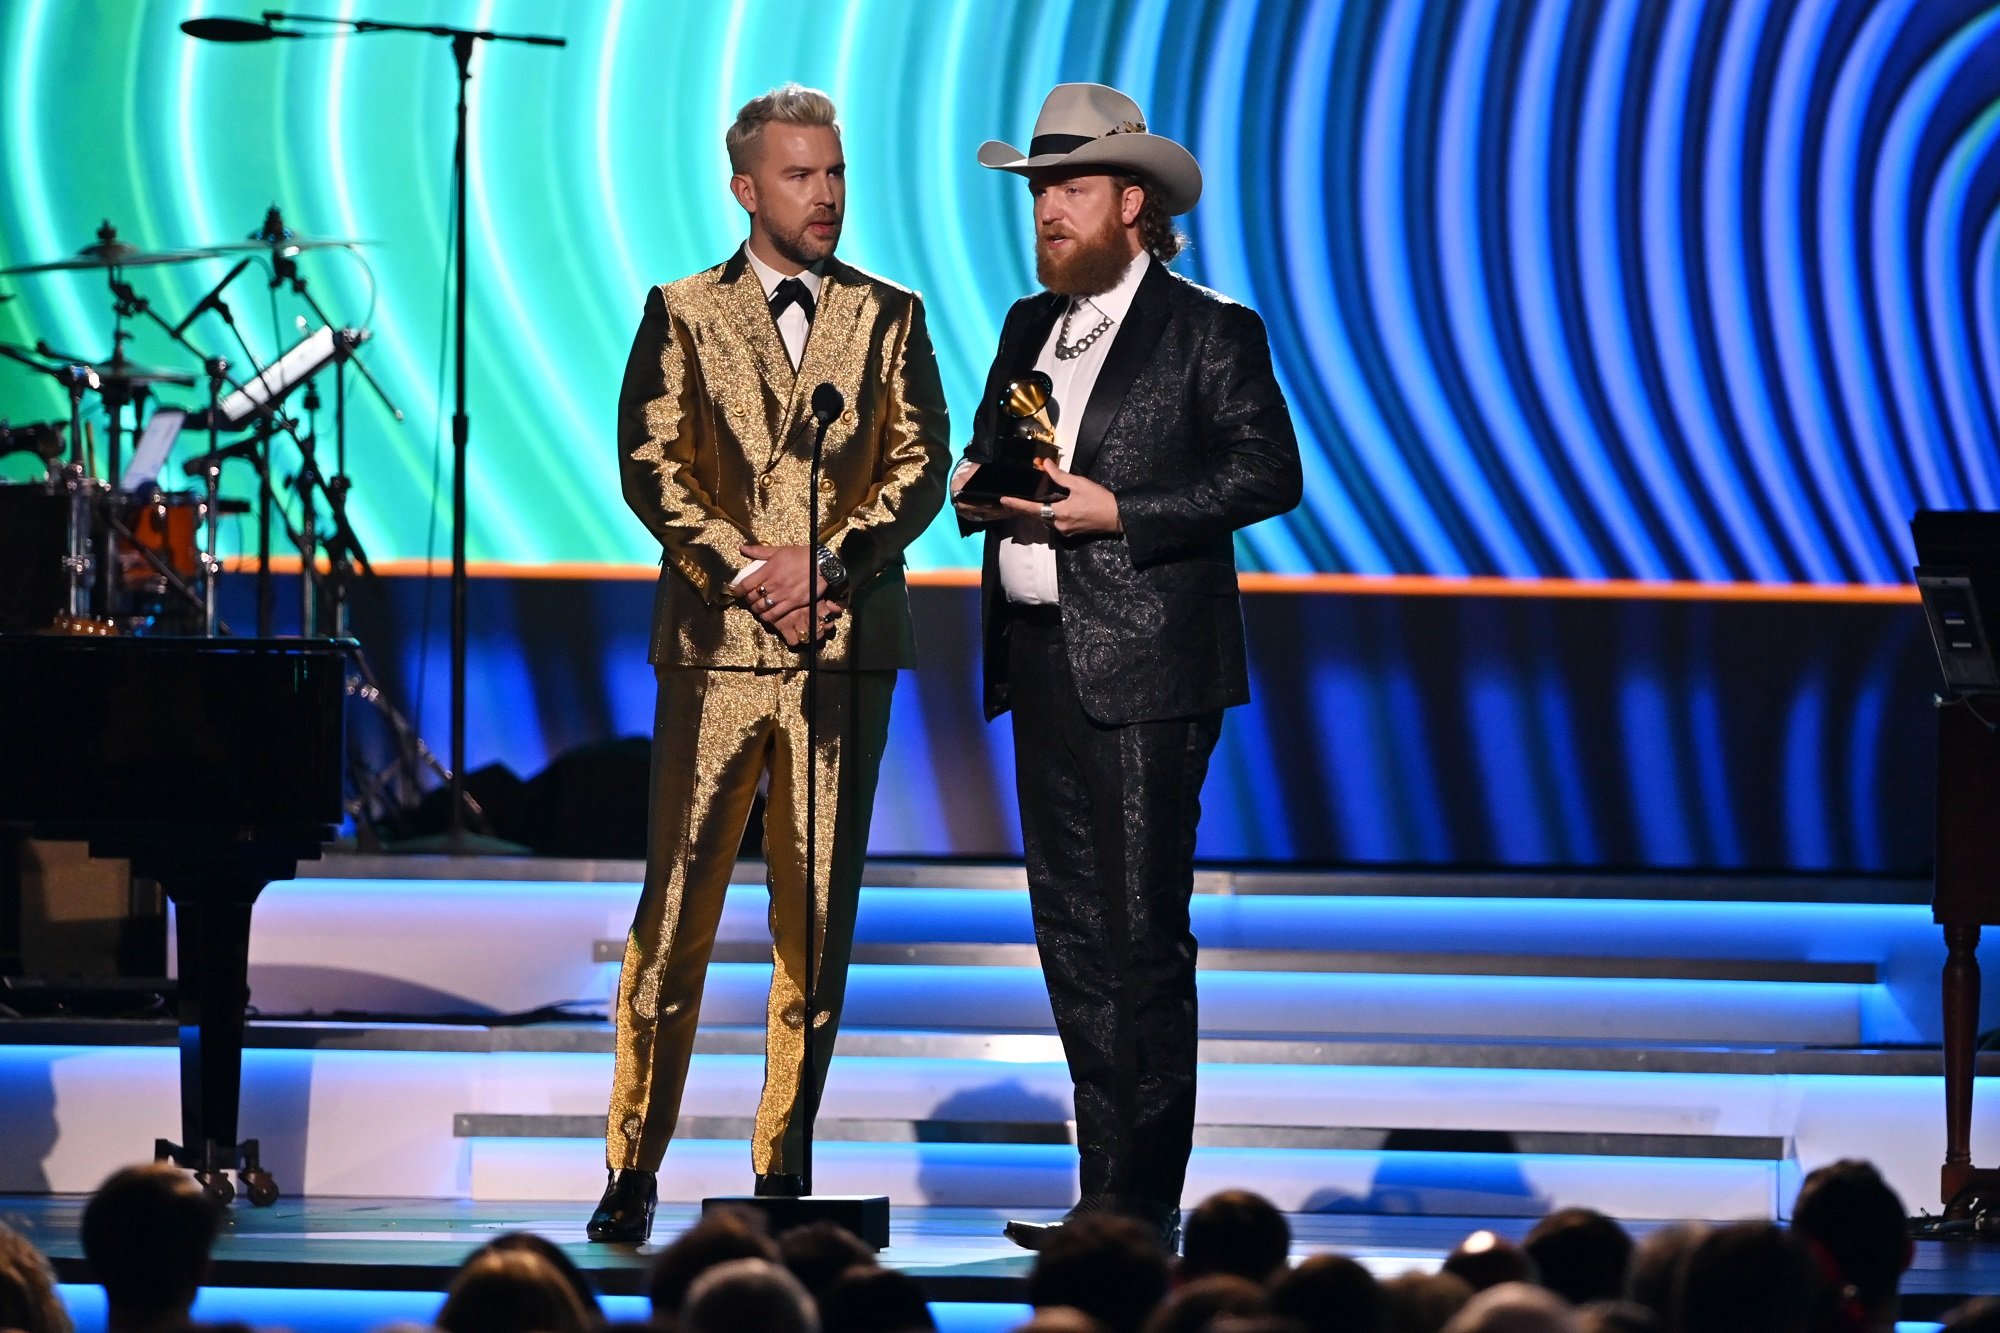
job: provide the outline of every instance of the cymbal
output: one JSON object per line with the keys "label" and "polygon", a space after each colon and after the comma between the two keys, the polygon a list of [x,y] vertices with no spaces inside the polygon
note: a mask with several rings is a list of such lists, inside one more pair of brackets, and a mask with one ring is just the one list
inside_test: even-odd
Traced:
{"label": "cymbal", "polygon": [[97,375],[101,385],[142,385],[167,384],[187,387],[194,385],[195,377],[189,373],[147,366],[119,359],[90,366]]}
{"label": "cymbal", "polygon": [[223,243],[207,248],[209,252],[219,255],[280,251],[289,254],[324,248],[356,248],[376,243],[372,241],[357,239],[298,236],[287,236],[280,239],[253,238],[249,240]]}
{"label": "cymbal", "polygon": [[115,238],[82,248],[75,257],[0,269],[0,274],[18,275],[65,271],[117,269],[190,262],[219,255],[220,251],[207,249],[149,252]]}

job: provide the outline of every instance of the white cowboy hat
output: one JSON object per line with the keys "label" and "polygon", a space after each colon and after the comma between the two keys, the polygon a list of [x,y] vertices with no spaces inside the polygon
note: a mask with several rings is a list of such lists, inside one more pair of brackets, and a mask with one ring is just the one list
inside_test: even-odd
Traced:
{"label": "white cowboy hat", "polygon": [[985,141],[977,153],[981,166],[1023,175],[1046,169],[1099,173],[1127,172],[1144,177],[1154,189],[1154,197],[1171,216],[1185,213],[1197,203],[1202,189],[1201,171],[1193,155],[1177,142],[1148,132],[1142,110],[1130,97],[1108,86],[1088,82],[1057,85],[1044,100],[1027,153],[999,140]]}

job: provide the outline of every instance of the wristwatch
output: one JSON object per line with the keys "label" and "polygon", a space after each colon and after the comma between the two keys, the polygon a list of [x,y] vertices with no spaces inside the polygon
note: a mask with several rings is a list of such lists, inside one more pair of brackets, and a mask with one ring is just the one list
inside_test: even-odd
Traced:
{"label": "wristwatch", "polygon": [[814,557],[818,572],[825,583],[827,595],[837,598],[845,594],[849,580],[849,574],[846,567],[829,547],[822,545],[814,547]]}

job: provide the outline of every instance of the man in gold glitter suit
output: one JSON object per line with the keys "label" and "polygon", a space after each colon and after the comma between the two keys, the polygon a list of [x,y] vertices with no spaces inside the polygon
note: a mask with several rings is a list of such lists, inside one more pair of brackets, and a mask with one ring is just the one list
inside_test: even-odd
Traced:
{"label": "man in gold glitter suit", "polygon": [[[790,85],[748,102],[727,134],[732,193],[750,218],[748,243],[724,264],[652,290],[627,365],[618,411],[624,497],[664,547],[650,654],[658,679],[648,864],[616,999],[616,1059],[607,1130],[608,1187],[586,1230],[595,1241],[642,1241],[650,1234],[658,1172],[676,1123],[724,893],[759,783],[768,779],[765,831],[774,969],[767,1014],[766,1075],[751,1147],[758,1194],[800,1194],[804,1127],[816,1109],[840,1016],[869,824],[897,668],[912,665],[914,648],[901,553],[941,508],[949,451],[946,407],[919,297],[834,258],[844,210],[845,168],[833,103],[815,91]],[[825,432],[819,533],[807,534],[815,388],[831,384],[846,404]],[[817,751],[808,753],[802,642],[818,638]],[[804,979],[813,976],[814,1069],[803,1069]],[[816,784],[815,868],[804,865],[807,784]],[[807,885],[815,890],[815,966],[807,973]]]}

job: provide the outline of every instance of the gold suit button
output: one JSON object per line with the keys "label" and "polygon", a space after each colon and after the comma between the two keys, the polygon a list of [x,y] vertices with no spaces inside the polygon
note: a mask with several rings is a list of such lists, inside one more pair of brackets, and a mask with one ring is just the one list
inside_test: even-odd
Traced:
{"label": "gold suit button", "polygon": [[831,478],[822,477],[820,481],[820,488],[822,493],[831,494],[835,491],[835,484]]}
{"label": "gold suit button", "polygon": [[771,475],[767,473],[760,477],[758,484],[760,490],[769,491],[773,483],[773,479]]}

